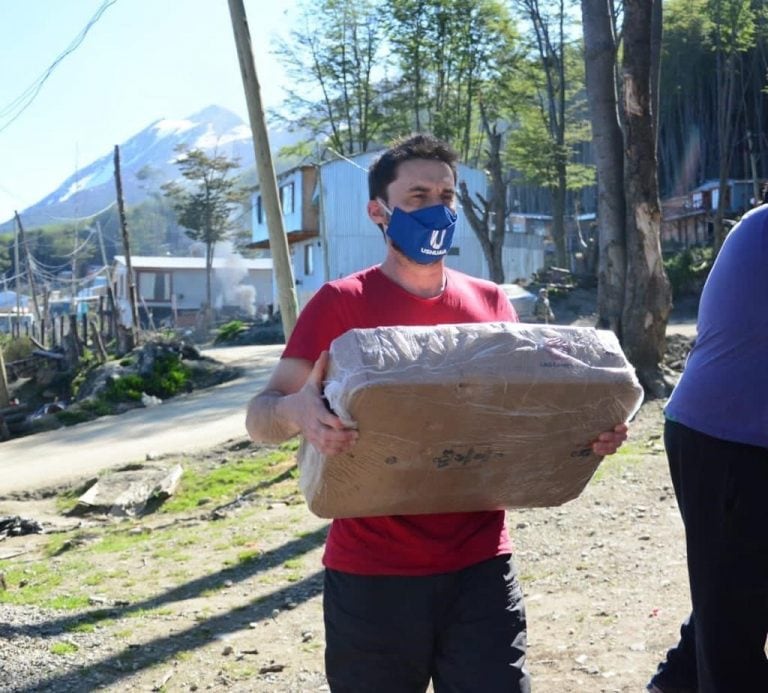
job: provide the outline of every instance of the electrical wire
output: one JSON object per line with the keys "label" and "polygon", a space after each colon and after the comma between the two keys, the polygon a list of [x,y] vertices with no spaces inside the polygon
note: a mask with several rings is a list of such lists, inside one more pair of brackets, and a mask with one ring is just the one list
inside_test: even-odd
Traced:
{"label": "electrical wire", "polygon": [[43,215],[54,221],[75,222],[84,222],[108,211],[117,205],[117,201],[115,200],[102,209],[88,215],[80,217],[61,217],[48,214]]}
{"label": "electrical wire", "polygon": [[104,0],[96,12],[66,49],[58,55],[46,70],[16,98],[0,110],[0,118],[9,118],[6,122],[0,125],[0,133],[9,127],[33,102],[50,76],[58,65],[81,45],[91,28],[96,24],[107,9],[118,1],[116,0]]}

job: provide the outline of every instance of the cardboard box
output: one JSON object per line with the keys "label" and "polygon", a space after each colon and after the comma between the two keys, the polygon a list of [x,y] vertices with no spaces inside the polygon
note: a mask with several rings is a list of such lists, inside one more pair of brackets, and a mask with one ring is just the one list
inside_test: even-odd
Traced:
{"label": "cardboard box", "polygon": [[591,451],[591,443],[598,435],[631,418],[642,401],[642,390],[613,333],[590,328],[500,323],[353,329],[333,341],[324,393],[331,407],[344,421],[358,426],[360,438],[350,453],[326,457],[305,442],[299,453],[300,485],[311,510],[322,518],[468,511],[558,505],[578,496],[602,460]]}

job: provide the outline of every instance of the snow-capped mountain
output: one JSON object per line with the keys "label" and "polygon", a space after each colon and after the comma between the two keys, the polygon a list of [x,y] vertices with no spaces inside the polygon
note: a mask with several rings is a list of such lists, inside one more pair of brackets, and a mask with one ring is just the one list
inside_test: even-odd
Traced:
{"label": "snow-capped mountain", "polygon": [[[176,149],[180,144],[190,149],[199,148],[211,154],[219,154],[239,161],[242,173],[254,167],[254,155],[250,127],[236,114],[217,106],[210,106],[195,114],[180,120],[161,119],[155,122],[120,145],[120,158],[123,192],[126,205],[137,204],[151,194],[160,192],[162,183],[181,178],[175,162],[179,155]],[[103,156],[66,179],[57,189],[35,204],[19,213],[28,227],[55,223],[62,219],[88,216],[103,209],[115,201],[114,153],[111,149]],[[286,144],[284,135],[271,142],[273,150]],[[8,224],[1,224],[1,230]]]}

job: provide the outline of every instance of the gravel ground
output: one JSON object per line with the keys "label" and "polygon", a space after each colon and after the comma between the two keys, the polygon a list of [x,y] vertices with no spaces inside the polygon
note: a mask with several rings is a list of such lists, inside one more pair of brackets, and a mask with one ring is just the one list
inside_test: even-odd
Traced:
{"label": "gravel ground", "polygon": [[[631,425],[630,444],[636,453],[628,463],[619,457],[606,461],[580,497],[564,506],[511,512],[508,516],[529,617],[529,663],[536,693],[640,693],[667,648],[674,643],[678,625],[689,609],[683,535],[661,445],[662,402],[647,402]],[[142,601],[127,592],[128,608],[95,602],[86,612],[56,611],[0,603],[0,693],[83,691],[244,691],[295,693],[328,690],[323,673],[323,637],[320,571],[321,544],[302,554],[301,578],[284,581],[261,568],[235,575],[228,590],[188,592],[201,578],[179,585],[170,576],[150,588],[168,612],[142,618],[128,612]],[[263,510],[262,522],[271,523],[275,515],[287,528],[270,539],[274,546],[263,546],[266,554],[296,542],[297,531],[316,534],[325,526],[300,504],[277,510]],[[206,586],[220,574],[203,543],[193,557]],[[677,336],[671,339],[667,366],[671,375],[681,367],[690,342]],[[12,555],[20,539],[0,540],[0,558]],[[141,575],[147,560],[137,555],[132,570]],[[93,629],[80,627],[95,615]],[[130,616],[131,635],[126,635],[126,616]]]}

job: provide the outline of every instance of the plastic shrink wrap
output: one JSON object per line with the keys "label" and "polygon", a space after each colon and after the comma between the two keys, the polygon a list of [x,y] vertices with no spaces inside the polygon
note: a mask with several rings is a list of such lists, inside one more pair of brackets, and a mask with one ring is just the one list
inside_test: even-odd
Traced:
{"label": "plastic shrink wrap", "polygon": [[559,505],[579,495],[603,459],[591,451],[591,443],[600,434],[629,419],[640,406],[643,391],[613,332],[584,327],[550,326],[500,322],[419,327],[388,327],[350,330],[333,341],[324,393],[332,410],[344,421],[359,428],[359,438],[351,452],[327,457],[305,442],[299,452],[300,484],[311,511],[324,518],[469,511]]}

